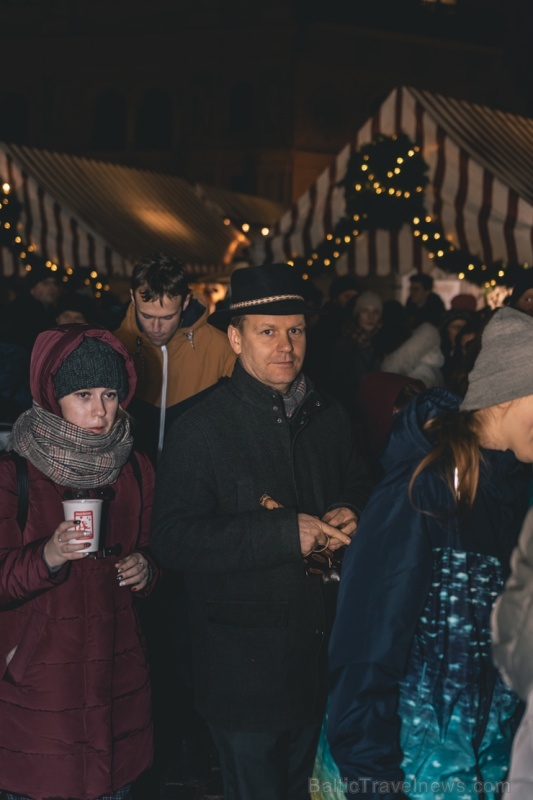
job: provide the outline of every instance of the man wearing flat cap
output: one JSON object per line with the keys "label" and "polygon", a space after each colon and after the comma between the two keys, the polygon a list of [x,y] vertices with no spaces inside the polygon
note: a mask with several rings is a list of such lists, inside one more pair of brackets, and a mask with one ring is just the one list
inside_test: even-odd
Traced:
{"label": "man wearing flat cap", "polygon": [[208,723],[220,756],[225,800],[304,800],[307,796],[324,702],[325,651],[337,586],[314,566],[337,556],[356,530],[359,514],[371,491],[366,468],[353,447],[347,414],[335,400],[316,391],[301,371],[305,350],[305,319],[310,310],[304,302],[297,272],[286,263],[243,268],[232,274],[232,307],[212,313],[209,322],[225,329],[238,360],[231,378],[224,379],[212,394],[178,419],[167,437],[159,470],[153,521],[152,546],[162,565],[185,572],[190,600],[196,705]]}

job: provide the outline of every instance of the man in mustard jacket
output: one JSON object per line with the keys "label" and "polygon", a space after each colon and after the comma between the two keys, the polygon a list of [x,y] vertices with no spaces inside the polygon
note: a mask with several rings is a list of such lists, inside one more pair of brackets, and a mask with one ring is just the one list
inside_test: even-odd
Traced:
{"label": "man in mustard jacket", "polygon": [[136,393],[131,409],[135,422],[136,445],[156,461],[162,449],[165,434],[173,420],[193,403],[191,398],[210,389],[222,377],[232,374],[235,356],[224,333],[207,324],[208,310],[189,289],[183,264],[161,253],[139,261],[133,270],[131,284],[131,301],[122,324],[115,332],[133,357],[138,379]]}
{"label": "man in mustard jacket", "polygon": [[[225,334],[207,323],[208,310],[190,290],[183,266],[179,261],[162,253],[142,259],[133,269],[131,284],[131,302],[116,335],[124,344],[133,358],[137,375],[136,393],[129,408],[134,420],[133,429],[137,448],[144,451],[156,462],[171,424],[180,414],[209,392],[219,379],[232,373],[235,357]],[[184,784],[200,784],[209,768],[208,757],[207,731],[203,722],[194,710],[191,699],[190,649],[187,607],[181,575],[163,582],[161,589],[144,610],[146,631],[154,680],[154,726],[156,757],[153,779],[157,784],[166,777]],[[176,622],[170,633],[167,620],[170,607],[174,610]],[[169,703],[169,697],[175,697],[175,705]]]}

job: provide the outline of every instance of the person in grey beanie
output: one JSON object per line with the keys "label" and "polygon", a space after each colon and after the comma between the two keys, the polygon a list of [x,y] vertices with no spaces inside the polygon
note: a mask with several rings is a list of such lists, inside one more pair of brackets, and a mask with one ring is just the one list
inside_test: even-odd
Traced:
{"label": "person in grey beanie", "polygon": [[464,400],[444,389],[436,387],[416,396],[395,418],[389,442],[382,459],[385,475],[362,514],[357,535],[345,554],[336,618],[330,643],[330,705],[317,759],[313,799],[333,797],[326,788],[348,782],[351,793],[368,793],[370,787],[380,785],[372,798],[432,800],[442,794],[461,798],[479,796],[495,800],[508,769],[519,699],[503,681],[491,661],[490,610],[509,572],[509,560],[527,509],[527,490],[533,456],[533,318],[514,309],[496,310],[483,332],[480,352],[474,365]]}

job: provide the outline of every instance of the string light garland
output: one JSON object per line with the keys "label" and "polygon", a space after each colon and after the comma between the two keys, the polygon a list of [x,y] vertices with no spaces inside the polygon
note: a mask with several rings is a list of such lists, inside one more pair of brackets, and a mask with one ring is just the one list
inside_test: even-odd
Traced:
{"label": "string light garland", "polygon": [[[23,227],[21,220],[22,206],[10,184],[0,178],[0,246],[8,250],[19,259],[25,271],[30,272],[34,269],[46,268],[50,270],[50,275],[66,284],[73,280],[75,275],[74,271],[70,266],[63,269],[56,263],[40,255],[37,246],[24,240]],[[84,278],[84,285],[90,287],[95,298],[101,297],[102,292],[109,291],[110,287],[105,283],[96,270],[92,269],[82,271],[88,275]]]}
{"label": "string light garland", "polygon": [[307,258],[298,257],[290,261],[300,272],[304,279],[311,278],[333,268],[336,260],[352,246],[354,239],[367,231],[379,229],[398,231],[406,224],[410,226],[414,237],[419,238],[437,268],[488,289],[497,285],[513,286],[518,275],[532,265],[499,261],[488,264],[478,257],[457,248],[446,235],[440,221],[428,213],[424,205],[428,166],[421,155],[420,149],[404,133],[390,137],[379,134],[350,157],[345,177],[336,185],[344,189],[345,201],[345,214]]}

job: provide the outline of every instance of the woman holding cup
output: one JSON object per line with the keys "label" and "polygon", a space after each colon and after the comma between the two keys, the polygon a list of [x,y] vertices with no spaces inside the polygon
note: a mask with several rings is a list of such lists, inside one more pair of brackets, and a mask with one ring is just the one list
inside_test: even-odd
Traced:
{"label": "woman holding cup", "polygon": [[[0,762],[0,786],[7,800],[27,799],[128,800],[132,783],[152,762],[152,736],[149,679],[145,648],[134,600],[151,592],[159,573],[147,550],[154,481],[153,469],[147,457],[133,453],[129,421],[124,411],[133,394],[136,380],[132,359],[112,333],[86,325],[67,325],[41,333],[32,352],[30,375],[33,406],[14,423],[10,453],[0,457]],[[21,462],[27,471],[27,518],[21,529]],[[80,503],[74,507],[64,517],[63,502],[69,499]],[[94,499],[102,512],[100,531],[94,513]]]}

